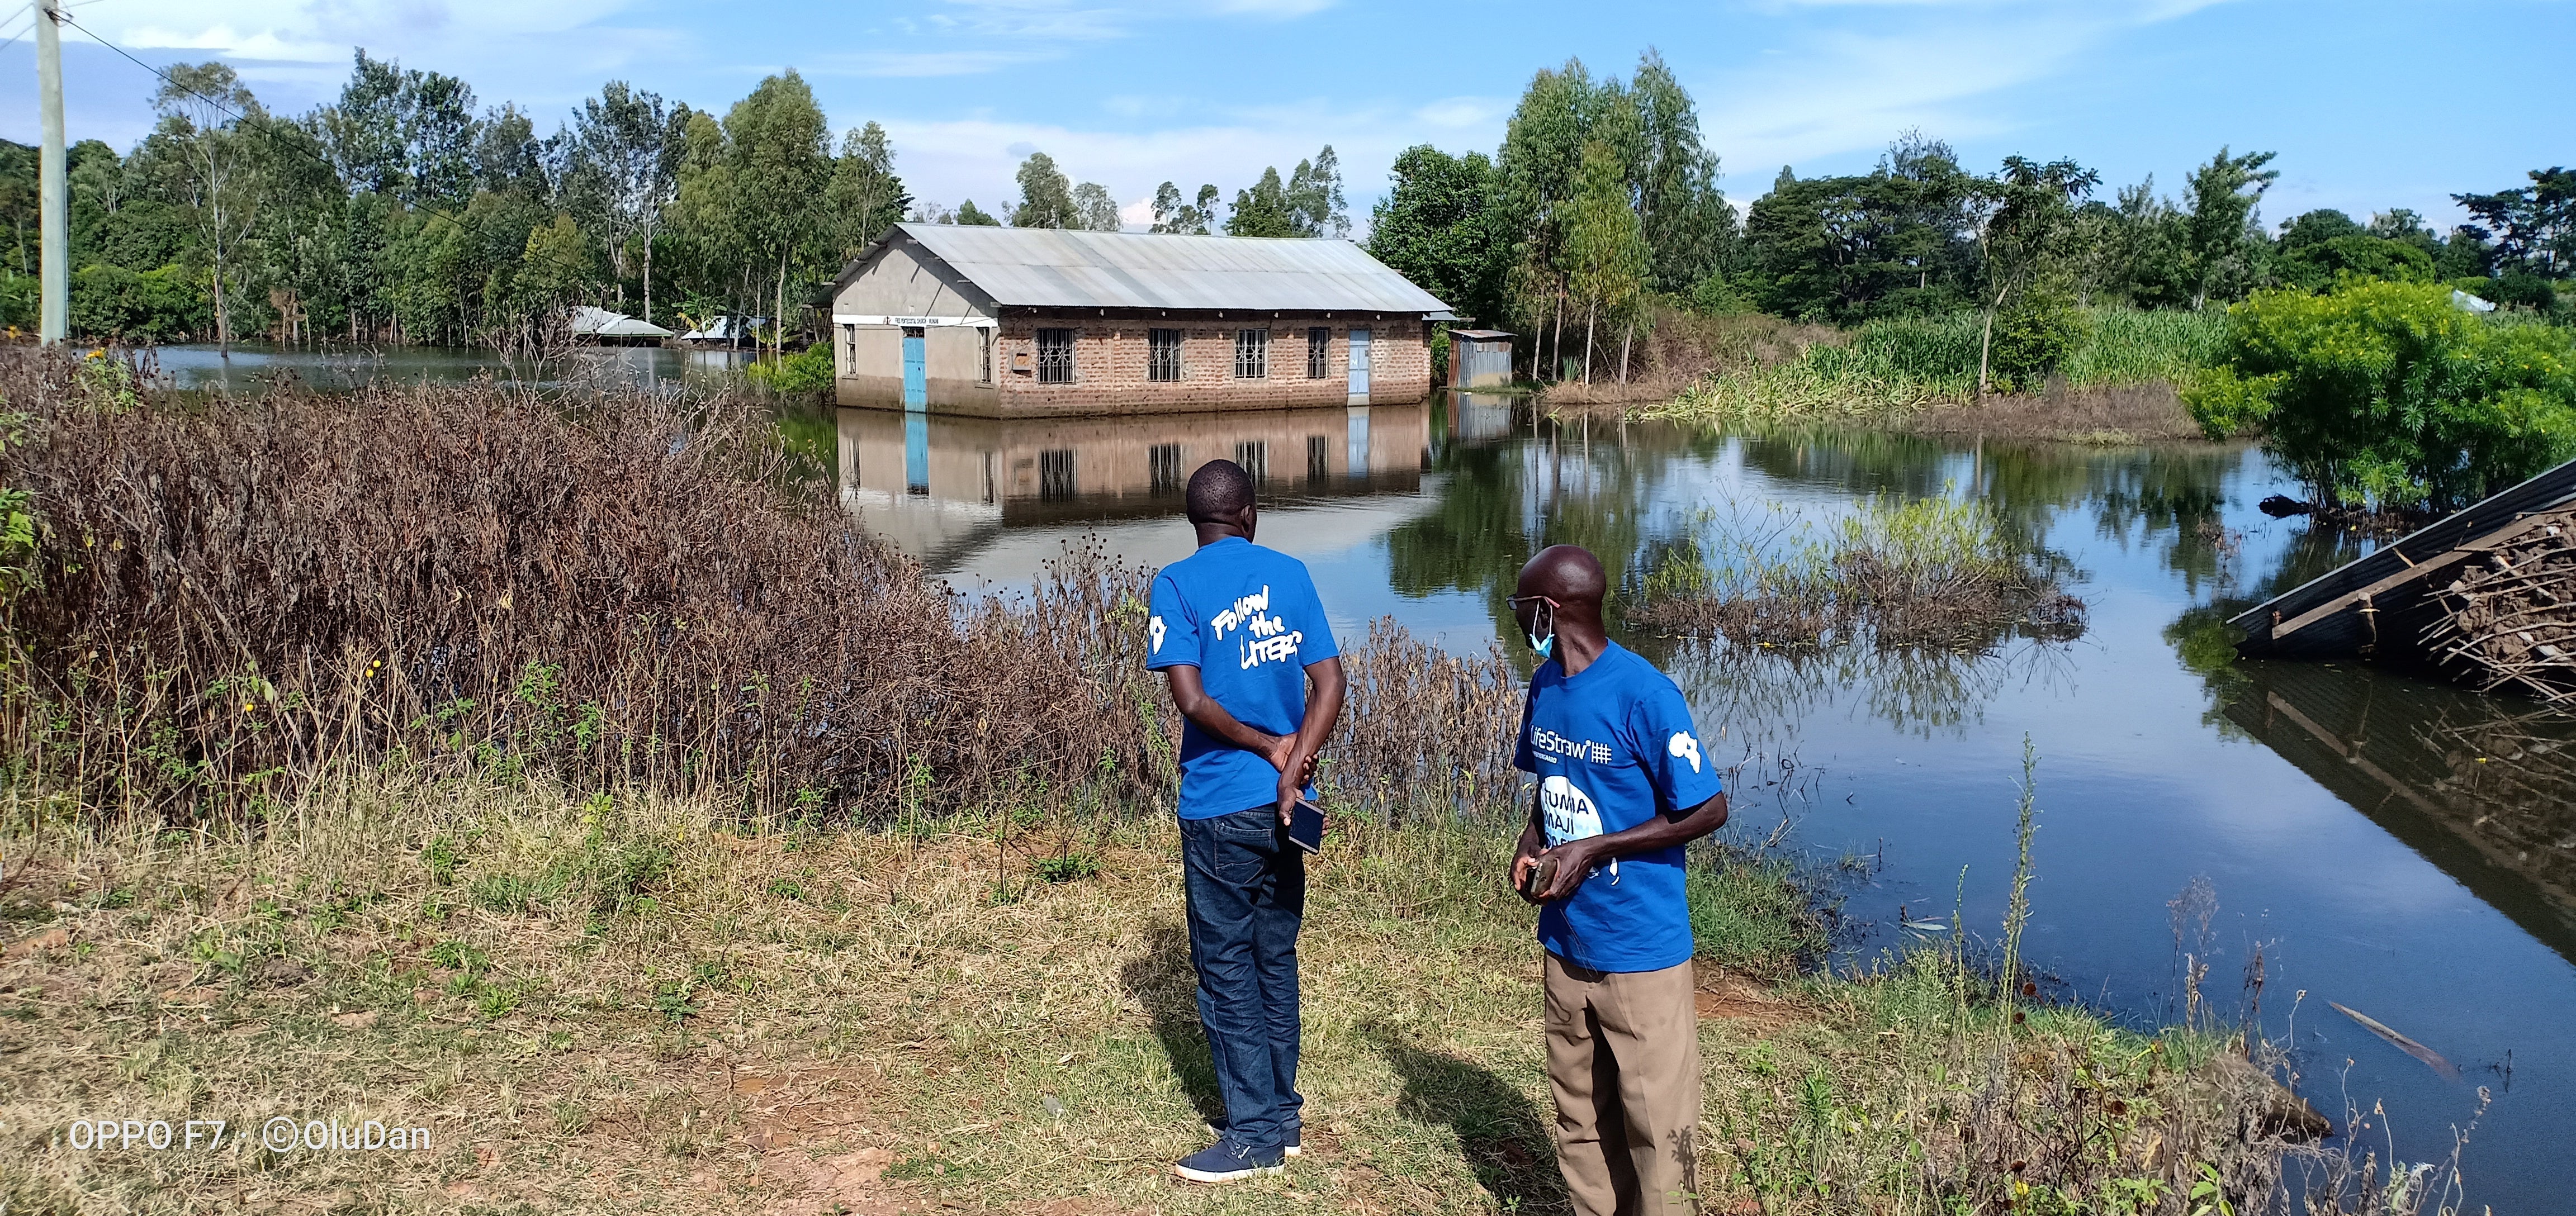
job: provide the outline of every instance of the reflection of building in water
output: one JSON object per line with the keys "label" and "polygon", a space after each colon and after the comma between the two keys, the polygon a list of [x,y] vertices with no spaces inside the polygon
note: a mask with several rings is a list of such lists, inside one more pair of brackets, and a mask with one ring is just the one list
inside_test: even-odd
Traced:
{"label": "reflection of building in water", "polygon": [[1527,399],[1506,395],[1452,390],[1448,395],[1447,422],[1451,441],[1472,444],[1508,439],[1513,433],[1513,406]]}
{"label": "reflection of building in water", "polygon": [[2234,693],[2225,716],[2556,950],[2576,961],[2576,718],[2515,698],[2470,694],[2369,669],[2286,663],[2246,664],[2251,683]]}
{"label": "reflection of building in water", "polygon": [[870,529],[923,558],[1001,527],[1180,512],[1186,479],[1199,465],[1221,457],[1241,463],[1261,481],[1265,497],[1330,497],[1418,490],[1430,448],[1429,411],[1417,405],[1164,416],[1153,419],[1000,420],[855,409],[838,410],[839,478],[844,501]]}

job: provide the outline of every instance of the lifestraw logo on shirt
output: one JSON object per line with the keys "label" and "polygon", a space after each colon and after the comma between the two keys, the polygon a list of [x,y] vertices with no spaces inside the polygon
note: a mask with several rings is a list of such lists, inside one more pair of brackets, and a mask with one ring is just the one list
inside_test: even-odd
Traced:
{"label": "lifestraw logo on shirt", "polygon": [[1151,652],[1158,654],[1166,636],[1167,628],[1162,618],[1158,615],[1149,618],[1149,639]]}
{"label": "lifestraw logo on shirt", "polygon": [[1573,840],[1602,835],[1603,827],[1598,808],[1587,794],[1562,775],[1549,775],[1541,782],[1540,801],[1543,814],[1543,826],[1551,847]]}
{"label": "lifestraw logo on shirt", "polygon": [[1266,583],[1258,593],[1238,598],[1231,607],[1217,614],[1210,623],[1214,638],[1221,641],[1228,632],[1241,628],[1251,635],[1240,643],[1241,667],[1248,670],[1265,662],[1288,660],[1297,657],[1303,640],[1303,632],[1290,630],[1282,619],[1268,614],[1272,591]]}
{"label": "lifestraw logo on shirt", "polygon": [[1674,732],[1668,742],[1668,754],[1676,758],[1687,758],[1694,773],[1700,772],[1702,765],[1702,758],[1699,745],[1689,732]]}
{"label": "lifestraw logo on shirt", "polygon": [[1606,744],[1594,741],[1573,739],[1556,733],[1544,727],[1533,729],[1530,748],[1535,752],[1603,764],[1611,763],[1612,752]]}

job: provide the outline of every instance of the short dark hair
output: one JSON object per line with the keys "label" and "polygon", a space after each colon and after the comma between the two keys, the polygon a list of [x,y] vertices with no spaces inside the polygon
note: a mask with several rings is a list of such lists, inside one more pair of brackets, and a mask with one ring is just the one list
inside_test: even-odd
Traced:
{"label": "short dark hair", "polygon": [[1186,514],[1193,523],[1232,522],[1234,516],[1254,503],[1254,486],[1251,476],[1233,460],[1219,459],[1204,464],[1191,475],[1186,490]]}

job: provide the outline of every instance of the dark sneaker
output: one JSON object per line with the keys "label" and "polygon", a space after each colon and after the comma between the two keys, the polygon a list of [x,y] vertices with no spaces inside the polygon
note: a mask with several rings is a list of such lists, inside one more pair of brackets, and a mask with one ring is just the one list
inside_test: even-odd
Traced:
{"label": "dark sneaker", "polygon": [[1239,1181],[1257,1176],[1284,1172],[1284,1152],[1275,1149],[1263,1155],[1230,1140],[1220,1140],[1215,1144],[1177,1162],[1173,1168],[1176,1176],[1189,1181],[1215,1184]]}
{"label": "dark sneaker", "polygon": [[1301,1128],[1293,1126],[1286,1130],[1283,1142],[1283,1151],[1285,1156],[1292,1157],[1302,1156],[1301,1143]]}

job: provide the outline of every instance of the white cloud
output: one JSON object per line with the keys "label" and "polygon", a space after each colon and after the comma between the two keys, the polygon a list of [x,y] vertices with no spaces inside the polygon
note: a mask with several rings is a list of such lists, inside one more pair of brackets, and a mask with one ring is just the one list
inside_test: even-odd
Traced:
{"label": "white cloud", "polygon": [[2011,0],[1789,0],[1797,7],[1864,4],[1977,10],[1876,27],[1866,34],[1829,32],[1763,54],[1758,65],[1709,80],[1690,79],[1710,147],[1719,152],[1735,182],[1729,193],[1741,197],[1762,192],[1776,166],[1881,147],[1902,130],[1917,127],[1951,140],[1999,135],[2020,123],[1985,100],[2004,90],[2062,74],[2085,52],[2129,29],[2178,17],[2217,0],[2145,0],[2077,5],[2016,3]]}

